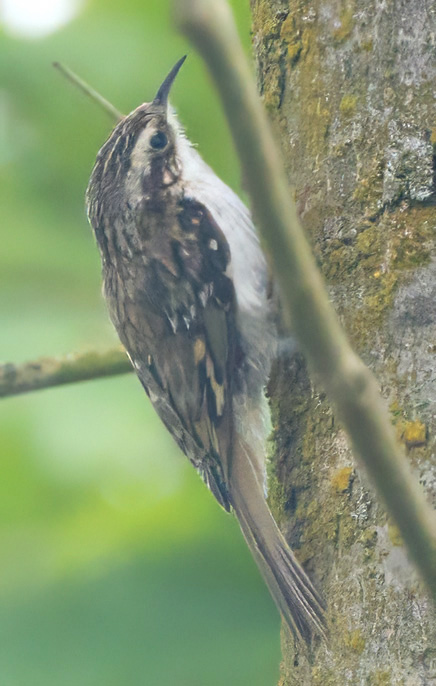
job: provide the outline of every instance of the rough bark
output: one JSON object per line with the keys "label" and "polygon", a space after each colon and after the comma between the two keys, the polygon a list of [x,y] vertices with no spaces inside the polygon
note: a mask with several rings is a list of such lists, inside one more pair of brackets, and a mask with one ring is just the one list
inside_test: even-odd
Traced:
{"label": "rough bark", "polygon": [[[436,4],[425,0],[363,0],[359,2],[288,0],[252,0],[253,38],[260,90],[278,133],[301,216],[336,307],[357,351],[374,371],[391,411],[398,437],[407,447],[410,462],[433,502],[436,498],[435,418],[436,382],[436,263],[432,258],[436,221],[435,149],[436,139]],[[404,552],[396,527],[388,519],[360,465],[354,464],[343,433],[321,391],[309,381],[302,358],[297,354],[280,361],[270,387],[275,429],[271,447],[270,500],[278,520],[302,562],[323,591],[329,605],[330,638],[328,644],[318,643],[307,653],[284,632],[281,685],[389,685],[415,686],[436,683],[436,613]]]}

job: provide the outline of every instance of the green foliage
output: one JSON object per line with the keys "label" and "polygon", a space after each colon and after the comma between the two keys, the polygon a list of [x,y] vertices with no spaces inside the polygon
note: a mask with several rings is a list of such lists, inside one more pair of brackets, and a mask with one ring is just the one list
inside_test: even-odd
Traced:
{"label": "green foliage", "polygon": [[[33,686],[175,684],[182,686],[232,684],[256,686],[273,683],[278,663],[278,616],[249,556],[235,521],[222,513],[158,421],[137,380],[132,376],[66,387],[1,401],[0,422],[0,551],[0,645],[1,683],[14,686],[26,683]],[[112,126],[106,115],[59,76],[50,65],[55,59],[66,63],[125,112],[153,96],[163,76],[182,53],[191,53],[174,88],[173,100],[191,136],[218,173],[237,189],[238,170],[219,104],[199,60],[170,27],[168,2],[129,0],[124,3],[94,0],[67,26],[44,39],[24,40],[3,32],[0,47],[0,206],[1,217],[0,288],[1,345],[0,360],[16,362],[40,356],[107,348],[116,342],[101,300],[99,258],[84,214],[84,191],[96,153]],[[241,28],[249,47],[248,3],[235,3]]]}

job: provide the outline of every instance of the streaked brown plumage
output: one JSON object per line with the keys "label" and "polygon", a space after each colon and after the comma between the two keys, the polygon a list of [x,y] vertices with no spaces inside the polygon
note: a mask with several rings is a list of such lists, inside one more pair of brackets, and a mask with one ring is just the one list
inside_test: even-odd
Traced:
{"label": "streaked brown plumage", "polygon": [[313,632],[324,633],[323,602],[287,545],[270,512],[264,497],[264,456],[269,417],[264,391],[276,345],[274,312],[268,297],[268,271],[248,212],[234,193],[218,179],[188,142],[167,105],[168,92],[183,59],[168,75],[152,103],[141,105],[117,125],[98,155],[87,192],[88,213],[100,250],[103,265],[104,293],[112,320],[143,385],[161,419],[225,510],[234,510],[255,559],[285,620],[293,632],[309,641]]}

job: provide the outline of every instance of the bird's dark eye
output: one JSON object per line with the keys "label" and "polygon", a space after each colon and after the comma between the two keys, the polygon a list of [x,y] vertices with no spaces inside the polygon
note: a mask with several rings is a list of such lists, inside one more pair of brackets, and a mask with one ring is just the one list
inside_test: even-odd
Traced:
{"label": "bird's dark eye", "polygon": [[167,135],[163,132],[159,131],[157,132],[151,136],[150,141],[150,145],[153,149],[160,150],[164,148],[167,144],[168,143],[168,139]]}

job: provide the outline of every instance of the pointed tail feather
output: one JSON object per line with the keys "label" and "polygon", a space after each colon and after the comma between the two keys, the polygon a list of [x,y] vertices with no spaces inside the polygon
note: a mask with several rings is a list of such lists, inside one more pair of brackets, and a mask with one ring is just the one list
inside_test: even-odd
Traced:
{"label": "pointed tail feather", "polygon": [[246,445],[241,445],[234,456],[230,481],[231,498],[234,510],[248,545],[277,606],[292,632],[309,643],[314,633],[325,636],[326,628],[324,614],[324,602],[292,552],[274,520],[263,495],[256,471],[252,465]]}

